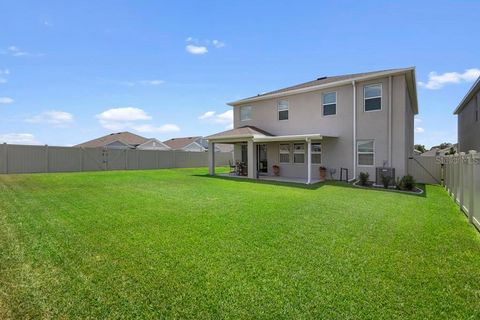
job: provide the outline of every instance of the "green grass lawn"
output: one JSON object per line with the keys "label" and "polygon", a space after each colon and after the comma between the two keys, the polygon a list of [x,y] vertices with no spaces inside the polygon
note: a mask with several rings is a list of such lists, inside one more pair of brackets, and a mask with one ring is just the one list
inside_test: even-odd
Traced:
{"label": "green grass lawn", "polygon": [[409,319],[478,319],[480,315],[480,236],[440,186],[426,186],[426,196],[418,196],[353,188],[335,182],[308,188],[304,187],[208,177],[205,169],[177,169],[171,170],[20,175],[0,176],[0,318],[242,318]]}

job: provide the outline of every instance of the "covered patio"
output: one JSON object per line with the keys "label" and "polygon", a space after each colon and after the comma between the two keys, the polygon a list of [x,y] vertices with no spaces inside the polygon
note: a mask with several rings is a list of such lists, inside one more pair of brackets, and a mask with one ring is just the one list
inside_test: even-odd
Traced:
{"label": "covered patio", "polygon": [[[207,137],[209,144],[209,175],[215,175],[215,153],[213,152],[216,143],[229,144],[234,144],[236,149],[235,160],[230,165],[230,173],[221,175],[223,176],[295,183],[314,184],[323,180],[312,172],[312,144],[319,147],[321,152],[321,142],[324,136],[317,133],[309,134],[287,135],[276,136],[256,127],[250,126],[245,126],[234,129],[218,133]],[[321,165],[317,161],[313,166],[318,169]],[[289,163],[282,162],[283,157],[287,157]],[[272,171],[272,167],[277,167],[276,172]],[[316,152],[315,157],[322,156]],[[279,173],[281,164],[283,167]],[[295,160],[300,159],[301,163]],[[295,159],[294,164],[291,159]],[[288,149],[286,151],[281,148]]]}

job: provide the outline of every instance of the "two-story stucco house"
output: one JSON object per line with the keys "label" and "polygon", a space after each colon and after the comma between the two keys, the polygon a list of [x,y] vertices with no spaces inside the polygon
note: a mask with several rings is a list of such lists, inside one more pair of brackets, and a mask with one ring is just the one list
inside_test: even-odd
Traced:
{"label": "two-story stucco house", "polygon": [[480,85],[480,76],[462,100],[454,112],[458,117],[458,152],[466,152],[473,150],[480,152]]}
{"label": "two-story stucco house", "polygon": [[[414,138],[414,115],[418,113],[416,85],[414,67],[381,71],[327,77],[229,103],[234,112],[234,129],[207,136],[210,145],[209,150],[214,150],[214,143],[234,143],[234,158],[238,161],[245,163],[249,178],[255,179],[273,175],[273,165],[279,166],[280,170],[279,176],[294,179],[308,183],[319,181],[319,167],[325,167],[328,173],[326,178],[339,178],[341,168],[348,169],[350,179],[357,177],[360,172],[368,172],[374,179],[376,167],[394,167],[396,176],[407,175],[407,162],[413,152]],[[215,174],[214,153],[210,151],[210,174]]]}

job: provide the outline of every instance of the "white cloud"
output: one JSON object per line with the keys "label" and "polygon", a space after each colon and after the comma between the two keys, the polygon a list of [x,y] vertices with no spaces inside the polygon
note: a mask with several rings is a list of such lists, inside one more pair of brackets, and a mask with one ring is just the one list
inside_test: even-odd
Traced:
{"label": "white cloud", "polygon": [[187,37],[185,41],[189,44],[186,47],[186,51],[192,54],[198,55],[202,55],[208,53],[208,48],[211,47],[217,48],[217,49],[225,47],[225,43],[221,41],[216,39],[214,40],[205,39],[203,40],[191,37]]}
{"label": "white cloud", "polygon": [[425,132],[424,128],[420,127],[416,127],[414,131],[416,132],[414,133],[424,133]]}
{"label": "white cloud", "polygon": [[31,53],[21,49],[18,47],[13,45],[0,52],[2,54],[10,55],[15,57],[30,56],[43,56],[43,54],[39,53]]}
{"label": "white cloud", "polygon": [[199,120],[206,121],[213,123],[221,124],[226,125],[225,128],[229,129],[233,128],[233,110],[229,110],[222,113],[217,113],[214,111],[208,111],[198,117]]}
{"label": "white cloud", "polygon": [[0,69],[0,84],[8,82],[7,81],[7,76],[10,75],[10,71],[7,69]]}
{"label": "white cloud", "polygon": [[421,123],[422,121],[422,119],[416,116],[414,118],[414,123]]}
{"label": "white cloud", "polygon": [[25,133],[10,133],[6,134],[0,134],[0,143],[21,144],[39,144],[39,143],[33,134]]}
{"label": "white cloud", "polygon": [[185,47],[186,51],[192,54],[197,55],[202,55],[207,53],[208,51],[207,47],[203,46],[198,46],[190,44]]}
{"label": "white cloud", "polygon": [[165,83],[165,81],[156,79],[154,80],[143,80],[138,82],[143,85],[148,85],[153,86],[160,85]]}
{"label": "white cloud", "polygon": [[138,121],[143,121],[153,119],[145,111],[139,108],[131,107],[125,107],[123,108],[113,108],[96,115],[96,117],[104,128],[115,131],[126,130],[133,130],[141,132],[160,133],[176,132],[181,130],[176,124],[165,124],[160,126],[156,126],[151,124],[139,124]]}
{"label": "white cloud", "polygon": [[8,97],[0,97],[0,104],[10,104],[14,102],[14,100],[12,98]]}
{"label": "white cloud", "polygon": [[225,43],[221,41],[217,40],[213,40],[212,43],[215,48],[221,48],[225,46]]}
{"label": "white cloud", "polygon": [[62,111],[50,110],[52,111],[47,111],[26,119],[26,122],[33,123],[44,123],[51,124],[57,126],[64,126],[72,122],[74,118],[72,114],[67,112]]}
{"label": "white cloud", "polygon": [[112,108],[105,111],[95,116],[100,120],[109,121],[116,121],[118,122],[127,121],[148,120],[152,118],[143,110],[139,108],[131,107],[125,107],[121,108]]}
{"label": "white cloud", "polygon": [[474,68],[464,70],[466,71],[462,73],[456,72],[448,72],[441,74],[437,74],[437,72],[433,71],[429,73],[427,82],[418,82],[418,85],[427,89],[435,90],[439,89],[448,84],[452,84],[464,82],[472,82],[476,80],[480,75],[480,69]]}
{"label": "white cloud", "polygon": [[137,131],[147,133],[167,133],[176,132],[180,131],[180,127],[174,124],[165,124],[160,126],[156,126],[149,124],[142,124],[144,125],[133,126],[132,128]]}
{"label": "white cloud", "polygon": [[17,57],[21,56],[25,56],[29,55],[29,53],[25,51],[19,50],[21,49],[15,46],[11,46],[7,48],[7,52],[13,56]]}
{"label": "white cloud", "polygon": [[154,79],[150,80],[146,80],[134,81],[124,81],[119,83],[121,84],[132,87],[137,85],[150,86],[156,86],[164,84],[165,82],[164,80]]}

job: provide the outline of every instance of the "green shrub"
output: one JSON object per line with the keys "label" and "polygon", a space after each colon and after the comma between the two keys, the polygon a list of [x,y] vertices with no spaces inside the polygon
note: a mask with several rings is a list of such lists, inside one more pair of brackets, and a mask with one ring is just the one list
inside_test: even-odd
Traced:
{"label": "green shrub", "polygon": [[369,174],[368,172],[360,172],[359,177],[359,184],[363,186],[366,186],[368,184]]}
{"label": "green shrub", "polygon": [[389,189],[388,188],[390,184],[392,179],[390,176],[384,175],[382,173],[381,178],[381,180],[382,184],[385,189]]}
{"label": "green shrub", "polygon": [[415,181],[412,175],[406,175],[402,177],[402,188],[406,190],[411,191],[414,189],[415,185]]}
{"label": "green shrub", "polygon": [[402,188],[402,179],[401,181],[400,177],[397,177],[395,182],[395,186],[397,190],[402,190],[403,186]]}

